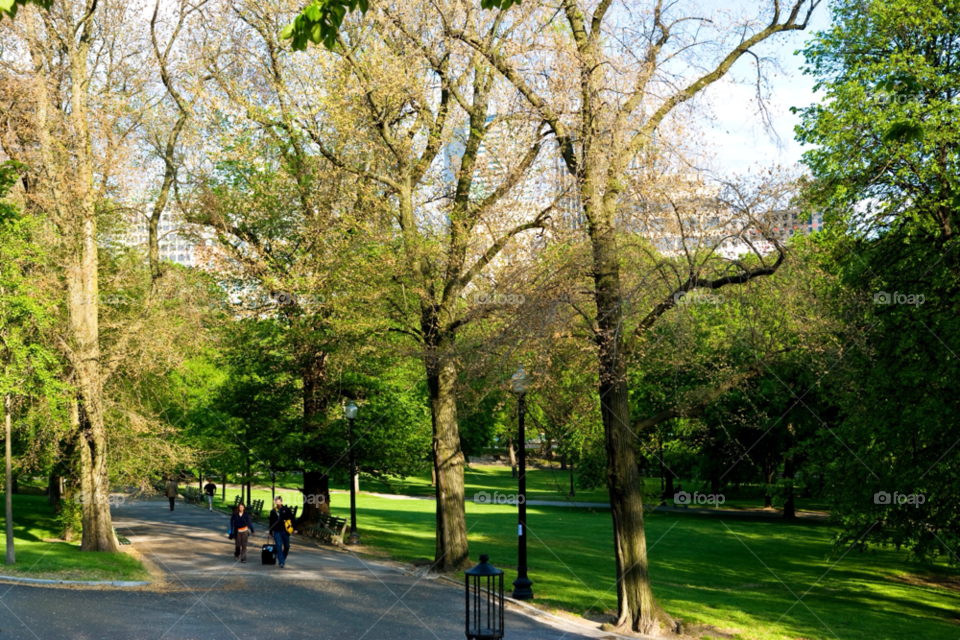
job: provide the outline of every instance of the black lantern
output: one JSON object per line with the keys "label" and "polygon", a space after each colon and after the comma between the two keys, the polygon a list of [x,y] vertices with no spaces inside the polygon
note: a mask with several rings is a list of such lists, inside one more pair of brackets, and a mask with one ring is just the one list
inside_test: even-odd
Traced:
{"label": "black lantern", "polygon": [[488,564],[488,555],[481,555],[479,565],[465,571],[466,581],[466,637],[471,640],[498,640],[504,638],[504,572]]}

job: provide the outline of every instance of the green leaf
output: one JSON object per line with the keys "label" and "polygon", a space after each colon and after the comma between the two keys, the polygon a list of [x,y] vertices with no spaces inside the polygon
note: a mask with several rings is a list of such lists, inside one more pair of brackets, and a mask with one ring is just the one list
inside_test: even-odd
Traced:
{"label": "green leaf", "polygon": [[923,126],[903,121],[899,121],[892,124],[882,136],[882,140],[887,143],[894,142],[908,142],[914,140],[921,140],[924,136]]}

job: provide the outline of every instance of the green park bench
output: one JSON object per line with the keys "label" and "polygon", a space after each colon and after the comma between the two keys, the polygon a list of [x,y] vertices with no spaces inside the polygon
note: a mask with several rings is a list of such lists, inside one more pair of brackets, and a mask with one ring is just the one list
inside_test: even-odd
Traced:
{"label": "green park bench", "polygon": [[346,519],[320,514],[317,523],[306,528],[305,533],[309,536],[313,537],[325,542],[339,546],[343,545],[343,536],[347,526]]}

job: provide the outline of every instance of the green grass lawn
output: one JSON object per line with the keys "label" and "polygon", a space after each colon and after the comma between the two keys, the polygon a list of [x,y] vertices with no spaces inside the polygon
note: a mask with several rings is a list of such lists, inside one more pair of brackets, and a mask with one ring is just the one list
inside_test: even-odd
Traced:
{"label": "green grass lawn", "polygon": [[[820,524],[694,516],[688,514],[656,513],[646,516],[651,575],[660,604],[690,625],[709,625],[721,631],[702,631],[706,636],[764,640],[851,638],[867,640],[960,639],[960,572],[938,566],[926,567],[907,563],[905,553],[883,549],[862,554],[854,551],[840,558],[831,554],[834,529]],[[529,506],[528,510],[530,569],[538,604],[592,617],[616,609],[611,519],[608,510]],[[406,562],[432,560],[434,544],[435,502],[381,498],[361,493],[358,497],[358,525],[365,549],[373,553]],[[506,570],[508,583],[515,578],[517,510],[506,505],[476,505],[468,502],[466,506],[472,559],[487,552],[494,564]],[[475,468],[468,475],[468,497],[475,490],[508,490],[509,470],[501,467]],[[333,514],[349,518],[348,496],[334,493],[331,506]],[[536,492],[547,493],[551,479],[539,471],[528,479]],[[253,495],[269,504],[270,490],[254,490]],[[227,502],[231,505],[237,490],[227,490]],[[361,482],[361,489],[372,491],[371,482]]]}
{"label": "green grass lawn", "polygon": [[[13,496],[14,526],[16,565],[0,565],[0,575],[11,575],[34,578],[51,578],[73,580],[149,580],[149,576],[139,560],[127,553],[82,553],[77,542],[50,541],[58,537],[60,531],[52,509],[44,496],[18,494]],[[0,537],[4,542],[2,558],[7,553],[4,532],[7,523],[0,508]],[[0,492],[0,500],[5,499]]]}
{"label": "green grass lawn", "polygon": [[[509,467],[500,465],[485,465],[473,464],[465,469],[465,488],[468,499],[480,491],[507,493],[517,493],[517,480],[513,478]],[[528,500],[570,501],[569,494],[570,484],[569,471],[552,468],[528,468],[526,476]],[[390,494],[422,496],[432,496],[434,491],[428,474],[405,478],[389,477],[383,479],[361,476],[360,485],[362,491]],[[724,490],[725,501],[721,508],[736,509],[760,508],[764,506],[763,489],[759,486],[743,486],[738,489],[729,488]],[[575,502],[609,502],[606,487],[587,490],[577,488],[575,474]],[[645,477],[644,482],[647,501],[659,504],[660,482],[659,477]],[[296,474],[278,474],[276,487],[294,490],[302,485],[301,476]],[[796,498],[797,510],[827,510],[827,505],[818,499]],[[687,478],[676,482],[689,491],[709,492],[709,489]],[[347,483],[331,483],[332,488],[344,490],[348,489]],[[259,484],[269,485],[270,479],[260,477]],[[775,498],[774,507],[782,507],[782,502]],[[667,502],[672,505],[672,496]]]}
{"label": "green grass lawn", "polygon": [[[677,514],[652,514],[646,519],[651,574],[660,605],[689,624],[712,625],[742,639],[859,638],[866,640],[897,639],[952,639],[960,638],[960,574],[939,568],[926,570],[904,563],[904,555],[889,550],[831,558],[832,530],[822,525],[712,518]],[[529,564],[537,603],[583,615],[610,611],[616,608],[611,520],[608,512],[554,507],[529,507]],[[375,547],[400,560],[411,561],[433,558],[434,502],[402,501],[360,495],[358,499],[358,525],[364,545]],[[506,570],[508,583],[516,577],[516,511],[506,506],[467,504],[467,521],[472,559],[486,552],[494,564]],[[333,513],[348,516],[348,500],[333,498]],[[953,591],[936,585],[936,580],[954,579]]]}

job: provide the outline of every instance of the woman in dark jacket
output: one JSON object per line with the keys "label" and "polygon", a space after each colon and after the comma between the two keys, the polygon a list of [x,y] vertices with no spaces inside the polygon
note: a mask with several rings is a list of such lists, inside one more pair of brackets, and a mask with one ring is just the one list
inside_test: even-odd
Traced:
{"label": "woman in dark jacket", "polygon": [[242,563],[246,563],[247,543],[249,537],[254,531],[251,518],[249,512],[245,512],[245,505],[241,502],[238,506],[236,511],[231,518],[231,529],[235,535],[235,551],[234,560],[240,559]]}

